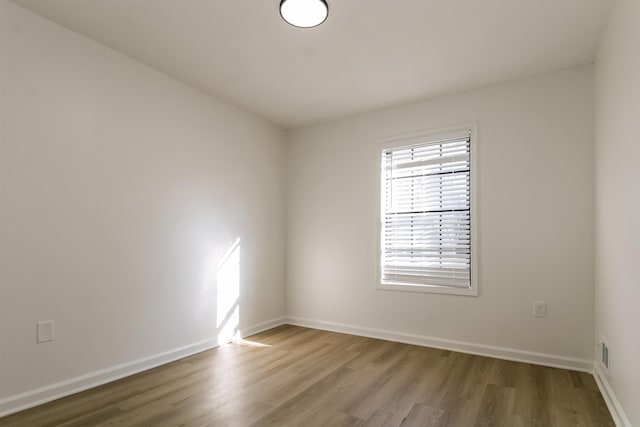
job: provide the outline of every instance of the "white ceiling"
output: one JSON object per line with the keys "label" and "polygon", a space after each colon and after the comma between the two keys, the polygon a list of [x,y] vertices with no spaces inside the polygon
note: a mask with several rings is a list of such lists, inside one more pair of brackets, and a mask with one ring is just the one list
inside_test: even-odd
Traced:
{"label": "white ceiling", "polygon": [[12,0],[17,4],[164,72],[205,92],[223,99],[287,129],[399,104],[420,100],[530,75],[593,62],[598,40],[612,0],[329,0],[330,12],[328,20],[321,26],[311,29],[298,29],[283,22],[278,13],[279,0]]}

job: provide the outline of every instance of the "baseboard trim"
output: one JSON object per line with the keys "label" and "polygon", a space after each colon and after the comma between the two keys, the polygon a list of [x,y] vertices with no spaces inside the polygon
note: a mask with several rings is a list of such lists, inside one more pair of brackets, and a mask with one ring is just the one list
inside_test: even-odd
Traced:
{"label": "baseboard trim", "polygon": [[[589,360],[554,355],[438,338],[345,324],[295,317],[280,317],[238,330],[242,338],[285,324],[293,325],[374,338],[471,354],[539,365],[588,372],[592,372],[593,362]],[[172,362],[218,346],[217,339],[210,339],[119,365],[80,376],[5,398],[0,400],[0,417],[4,416],[92,388]],[[596,367],[594,377],[618,427],[632,427],[605,377]]]}
{"label": "baseboard trim", "polygon": [[286,323],[285,320],[287,319],[284,317],[278,317],[280,318],[275,318],[268,321],[264,322],[245,328],[240,328],[240,337],[243,338],[274,328],[282,325]]}
{"label": "baseboard trim", "polygon": [[599,389],[602,395],[614,421],[617,427],[632,427],[632,425],[625,413],[610,384],[606,375],[598,363],[595,363],[593,374]]}
{"label": "baseboard trim", "polygon": [[550,367],[586,372],[590,373],[593,367],[593,361],[589,360],[535,352],[486,345],[468,342],[458,341],[372,328],[316,320],[296,317],[288,317],[284,320],[289,324],[305,327],[392,341],[465,353],[513,361],[528,363]]}
{"label": "baseboard trim", "polygon": [[[93,372],[32,390],[15,395],[0,399],[0,417],[5,416],[95,387],[129,376],[214,348],[218,346],[218,339],[210,339],[160,353],[154,355]],[[245,328],[239,330],[241,338],[284,324],[284,318],[280,317]]]}

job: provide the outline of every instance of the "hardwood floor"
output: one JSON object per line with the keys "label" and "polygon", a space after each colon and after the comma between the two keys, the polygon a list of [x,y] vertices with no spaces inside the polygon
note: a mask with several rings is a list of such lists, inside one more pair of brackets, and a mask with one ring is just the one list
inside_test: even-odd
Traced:
{"label": "hardwood floor", "polygon": [[538,426],[615,426],[591,375],[428,348],[291,326],[282,326],[248,338],[245,342],[229,344],[164,366],[0,419],[1,426],[285,426],[464,426]]}

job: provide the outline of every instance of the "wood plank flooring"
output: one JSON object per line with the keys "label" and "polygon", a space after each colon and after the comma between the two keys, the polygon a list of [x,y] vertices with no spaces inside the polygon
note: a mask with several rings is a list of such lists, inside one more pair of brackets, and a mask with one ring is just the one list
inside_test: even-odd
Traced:
{"label": "wood plank flooring", "polygon": [[151,370],[0,419],[0,426],[304,426],[428,426],[432,427],[457,426],[465,427],[484,426],[587,426],[606,427],[614,425],[592,376],[588,374],[525,364],[286,325],[253,336],[243,342],[230,344]]}

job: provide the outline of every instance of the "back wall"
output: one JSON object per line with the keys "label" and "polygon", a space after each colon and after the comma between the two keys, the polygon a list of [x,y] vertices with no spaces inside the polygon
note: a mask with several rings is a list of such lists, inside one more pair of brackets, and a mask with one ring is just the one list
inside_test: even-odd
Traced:
{"label": "back wall", "polygon": [[[380,336],[518,358],[588,370],[593,357],[594,167],[592,67],[587,66],[428,101],[291,131],[288,142],[287,211],[287,311],[296,323]],[[478,190],[479,250],[473,255],[478,257],[480,297],[470,297],[377,290],[377,257],[379,149],[383,138],[469,122],[478,123]],[[532,318],[532,301],[547,301],[548,313],[545,319]]]}

